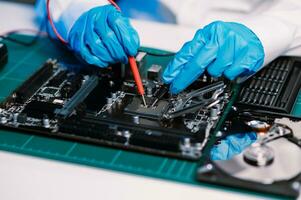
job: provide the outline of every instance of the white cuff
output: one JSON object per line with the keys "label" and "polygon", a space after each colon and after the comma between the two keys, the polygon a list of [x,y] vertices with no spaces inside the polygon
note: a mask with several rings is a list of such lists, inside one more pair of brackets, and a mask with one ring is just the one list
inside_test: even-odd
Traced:
{"label": "white cuff", "polygon": [[262,43],[265,53],[265,58],[263,66],[269,63],[277,57],[283,54],[287,51],[293,40],[296,29],[294,27],[287,24],[286,23],[276,19],[274,17],[264,16],[258,16],[260,17],[255,17],[251,19],[246,19],[238,21],[243,24],[249,28],[255,33]]}
{"label": "white cuff", "polygon": [[86,1],[80,0],[73,0],[62,12],[59,18],[59,22],[64,24],[63,25],[66,32],[65,33],[66,37],[76,21],[82,14],[95,7],[109,4],[110,3],[106,0],[90,0]]}

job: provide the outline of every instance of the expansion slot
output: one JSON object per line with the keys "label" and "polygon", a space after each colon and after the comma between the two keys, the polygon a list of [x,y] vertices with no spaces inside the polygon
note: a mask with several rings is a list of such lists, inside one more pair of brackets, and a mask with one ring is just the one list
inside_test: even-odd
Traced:
{"label": "expansion slot", "polygon": [[75,94],[61,109],[57,109],[55,110],[55,114],[60,117],[65,118],[69,116],[73,111],[76,106],[85,100],[85,99],[96,86],[97,86],[98,82],[98,77],[94,75],[93,75],[87,80],[86,80],[82,86]]}

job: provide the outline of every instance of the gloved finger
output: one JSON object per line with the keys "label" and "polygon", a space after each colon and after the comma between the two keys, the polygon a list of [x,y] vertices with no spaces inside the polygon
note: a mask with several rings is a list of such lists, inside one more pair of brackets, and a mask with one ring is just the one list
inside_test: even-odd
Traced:
{"label": "gloved finger", "polygon": [[232,65],[235,53],[234,54],[235,48],[235,40],[231,38],[230,38],[225,41],[223,41],[224,43],[219,49],[217,55],[216,60],[212,63],[210,65],[207,69],[207,71],[211,76],[216,77],[220,77],[226,69],[230,67]]}
{"label": "gloved finger", "polygon": [[[254,67],[259,63],[257,59],[250,56],[249,56],[247,52],[244,54],[243,54],[236,60],[234,62],[228,69],[224,71],[224,74],[228,79],[233,80],[237,77],[241,75],[241,74],[250,73],[252,68],[256,68]],[[247,51],[246,49],[245,51]]]}
{"label": "gloved finger", "polygon": [[140,45],[140,42],[138,34],[134,28],[133,28],[130,23],[128,18],[123,17],[119,11],[113,11],[109,14],[108,19],[108,24],[115,34],[123,48],[126,54],[130,56],[134,56],[138,53],[137,52]]}
{"label": "gloved finger", "polygon": [[[71,31],[69,35],[71,36],[69,39],[69,44],[71,48],[77,55],[81,55],[79,56],[88,63],[92,65],[102,66],[106,66],[106,64],[91,52],[90,51],[85,44],[84,39],[84,34],[86,27],[87,26],[83,26],[84,30],[80,32],[76,31],[76,27],[75,29],[71,29]],[[81,20],[86,21],[86,17],[83,17],[78,20]],[[86,23],[82,23],[80,24],[84,24]],[[74,33],[71,32],[75,31],[74,32]]]}
{"label": "gloved finger", "polygon": [[109,52],[114,61],[118,62],[119,61],[123,63],[127,63],[128,61],[127,56],[124,51],[115,34],[111,28],[109,26],[107,22],[108,20],[108,16],[110,13],[110,9],[104,9],[103,12],[99,12],[95,15],[94,26],[94,30],[96,33],[101,39],[108,52]]}
{"label": "gloved finger", "polygon": [[181,70],[178,75],[174,78],[173,82],[172,82],[170,90],[172,94],[176,94],[182,91],[183,90],[199,77],[205,70],[208,65],[216,58],[217,50],[217,46],[213,45],[209,43],[209,44],[205,45],[196,55],[196,56],[191,59]]}
{"label": "gloved finger", "polygon": [[112,57],[105,47],[103,43],[96,33],[95,33],[93,29],[94,25],[92,24],[87,24],[84,39],[86,45],[93,54],[100,60],[104,63],[104,66],[98,66],[101,67],[107,67],[109,63],[113,63],[114,61]]}
{"label": "gloved finger", "polygon": [[178,76],[182,69],[189,60],[191,60],[204,45],[205,43],[205,39],[201,28],[195,35],[192,41],[190,41],[184,44],[180,51],[176,54],[174,58],[168,65],[164,71],[162,78],[164,82],[168,84],[170,83]]}
{"label": "gloved finger", "polygon": [[257,134],[255,132],[251,132],[249,133],[243,133],[232,135],[225,138],[227,139],[222,140],[221,143],[213,147],[210,154],[212,160],[225,160],[230,159],[234,156],[239,154],[245,149],[255,142],[257,138]]}

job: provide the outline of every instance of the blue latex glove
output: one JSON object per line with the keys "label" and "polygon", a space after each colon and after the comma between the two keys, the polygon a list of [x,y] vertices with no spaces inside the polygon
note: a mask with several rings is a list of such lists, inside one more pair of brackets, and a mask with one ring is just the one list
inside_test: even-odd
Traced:
{"label": "blue latex glove", "polygon": [[240,75],[249,75],[259,70],[263,63],[264,59],[264,50],[261,42],[258,38],[252,31],[242,24],[229,22],[216,21],[197,31],[192,41],[186,43],[169,64],[163,74],[163,79],[165,83],[171,83],[171,93],[175,94],[183,90],[199,77],[206,69],[212,77],[218,77],[224,74],[228,79],[232,80]]}
{"label": "blue latex glove", "polygon": [[248,133],[231,135],[222,140],[220,144],[214,146],[211,150],[211,159],[214,160],[226,160],[230,159],[234,156],[239,154],[245,149],[255,142],[257,138],[257,134],[254,132],[250,132],[252,133]]}
{"label": "blue latex glove", "polygon": [[128,61],[127,56],[135,56],[139,47],[139,38],[137,33],[130,24],[129,20],[121,15],[121,14],[116,8],[111,5],[107,5],[94,8],[85,13],[76,21],[71,30],[68,37],[69,44],[71,49],[84,60],[88,63],[101,67],[105,67],[109,64],[118,62],[127,63]]}

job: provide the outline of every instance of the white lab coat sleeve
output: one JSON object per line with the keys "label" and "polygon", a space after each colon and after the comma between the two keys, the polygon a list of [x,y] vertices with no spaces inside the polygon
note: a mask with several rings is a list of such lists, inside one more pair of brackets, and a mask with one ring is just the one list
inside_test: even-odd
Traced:
{"label": "white lab coat sleeve", "polygon": [[[251,29],[258,37],[261,41],[263,45],[265,53],[265,60],[263,66],[270,62],[278,56],[283,55],[301,56],[301,0],[275,0],[271,1],[267,0],[260,2],[269,5],[264,9],[256,10],[256,7],[252,6],[252,2],[244,1],[232,0],[226,3],[219,1],[213,0],[205,5],[203,0],[160,0],[168,7],[169,7],[176,16],[178,24],[193,26],[198,25],[200,29],[204,24],[200,23],[211,14],[210,12],[218,10],[219,7],[225,7],[230,6],[229,11],[232,10],[240,11],[244,16],[239,18],[237,14],[232,17],[230,12],[228,12],[227,17],[223,16],[225,21],[229,21],[241,23]],[[220,20],[222,16],[217,15],[215,20]],[[207,22],[207,23],[213,20],[212,16]]]}
{"label": "white lab coat sleeve", "polygon": [[[106,0],[84,0],[86,1],[80,0],[51,0],[50,3],[50,10],[52,18],[58,30],[62,37],[66,39],[68,36],[68,34],[76,20],[85,12],[95,7],[105,5],[110,3]],[[36,4],[36,6],[37,16],[40,18],[45,16],[46,14],[46,0],[38,0]]]}
{"label": "white lab coat sleeve", "polygon": [[242,19],[238,21],[250,28],[258,37],[261,41],[263,45],[265,53],[265,60],[263,66],[267,64],[273,60],[277,57],[281,55],[288,55],[301,56],[301,0],[280,0],[274,2],[270,8],[255,16],[251,16],[246,19]]}

